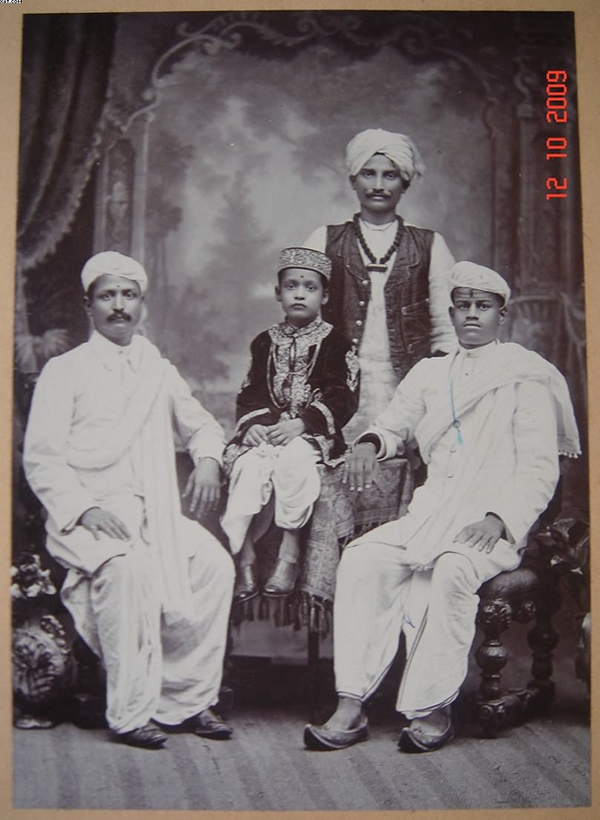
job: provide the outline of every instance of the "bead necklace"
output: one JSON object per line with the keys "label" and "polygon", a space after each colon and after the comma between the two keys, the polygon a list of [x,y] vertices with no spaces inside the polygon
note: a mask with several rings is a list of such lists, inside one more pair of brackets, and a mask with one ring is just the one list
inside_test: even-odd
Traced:
{"label": "bead necklace", "polygon": [[378,263],[376,257],[367,244],[360,225],[359,216],[357,212],[353,218],[353,222],[355,231],[360,244],[364,252],[371,264],[366,266],[368,271],[386,272],[387,267],[387,263],[399,246],[401,239],[403,225],[401,219],[397,216],[397,229],[395,239],[385,255],[381,257]]}

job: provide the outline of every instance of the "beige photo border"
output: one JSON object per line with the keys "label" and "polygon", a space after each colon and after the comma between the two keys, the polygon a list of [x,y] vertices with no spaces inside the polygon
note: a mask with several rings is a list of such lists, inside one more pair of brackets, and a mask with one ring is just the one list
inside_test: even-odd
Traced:
{"label": "beige photo border", "polygon": [[[592,542],[597,529],[600,498],[600,438],[595,442],[595,415],[600,416],[600,385],[597,350],[600,337],[600,324],[595,315],[595,307],[600,305],[600,79],[600,0],[430,0],[328,1],[318,0],[244,0],[118,0],[15,0],[0,3],[0,409],[2,453],[0,460],[0,481],[4,491],[0,496],[0,550],[4,593],[0,597],[0,735],[0,820],[164,820],[200,820],[252,820],[266,815],[287,820],[323,818],[327,820],[403,820],[408,817],[421,820],[593,820],[600,817],[599,777],[597,731],[598,685],[592,686],[592,806],[575,808],[501,809],[357,812],[343,811],[241,811],[86,810],[12,809],[12,738],[9,568],[11,549],[11,446],[13,325],[20,70],[22,15],[28,13],[117,12],[338,9],[374,10],[575,11],[577,75],[586,304],[589,391],[589,446],[590,482],[592,501]],[[592,684],[598,684],[598,628],[592,631]],[[592,549],[592,580],[598,576],[600,560]]]}

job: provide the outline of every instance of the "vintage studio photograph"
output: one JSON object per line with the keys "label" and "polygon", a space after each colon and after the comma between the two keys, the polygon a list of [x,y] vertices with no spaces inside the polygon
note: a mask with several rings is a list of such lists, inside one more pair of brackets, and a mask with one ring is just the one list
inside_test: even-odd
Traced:
{"label": "vintage studio photograph", "polygon": [[18,809],[334,811],[569,808],[590,806],[590,663],[588,422],[575,13],[545,11],[249,11],[29,13],[24,8],[20,100],[14,350],[12,601],[12,807]]}

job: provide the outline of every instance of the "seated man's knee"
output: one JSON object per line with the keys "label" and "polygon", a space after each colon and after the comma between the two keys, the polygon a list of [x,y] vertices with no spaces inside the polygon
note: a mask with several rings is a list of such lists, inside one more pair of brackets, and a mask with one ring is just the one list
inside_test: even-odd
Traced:
{"label": "seated man's knee", "polygon": [[371,554],[368,544],[360,544],[355,546],[349,546],[344,549],[338,568],[338,580],[345,578],[359,578],[365,580],[377,576],[380,570],[375,556]]}
{"label": "seated man's knee", "polygon": [[126,553],[113,556],[98,567],[94,574],[94,578],[101,578],[115,580],[135,572],[135,563],[131,554]]}
{"label": "seated man's knee", "polygon": [[442,554],[436,561],[434,565],[432,583],[438,588],[443,588],[449,591],[466,591],[475,593],[479,586],[478,576],[474,566],[468,557],[460,553],[448,552]]}

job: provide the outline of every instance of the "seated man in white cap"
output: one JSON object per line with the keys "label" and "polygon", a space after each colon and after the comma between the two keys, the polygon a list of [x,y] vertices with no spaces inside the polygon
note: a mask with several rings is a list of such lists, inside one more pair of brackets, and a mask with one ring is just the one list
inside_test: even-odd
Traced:
{"label": "seated man in white cap", "polygon": [[387,406],[398,384],[414,364],[424,357],[453,350],[456,339],[447,311],[447,281],[454,260],[443,237],[434,231],[407,224],[396,212],[400,199],[413,180],[423,174],[424,168],[419,152],[408,136],[379,129],[368,129],[355,136],[346,148],[346,167],[361,210],[347,223],[320,227],[307,238],[303,245],[325,252],[333,262],[329,301],[322,311],[324,319],[343,331],[359,352],[361,371],[361,393],[359,409],[346,433],[360,431]]}
{"label": "seated man in white cap", "polygon": [[106,673],[107,723],[118,741],[144,748],[161,748],[167,739],[156,723],[219,739],[231,736],[231,730],[211,709],[218,701],[233,584],[233,565],[229,554],[207,530],[182,514],[175,469],[175,434],[185,446],[195,465],[185,490],[191,512],[199,516],[216,505],[220,490],[220,465],[224,443],[222,428],[192,395],[184,380],[153,344],[135,332],[141,320],[147,276],[139,262],[110,250],[91,257],[82,270],[85,305],[94,329],[88,342],[47,362],[36,385],[25,439],[24,463],[27,479],[47,511],[47,550],[68,571],[60,594],[80,634],[101,660]]}
{"label": "seated man in white cap", "polygon": [[334,654],[338,709],[324,726],[306,726],[305,743],[312,750],[340,749],[368,738],[365,703],[382,681],[397,651],[401,631],[406,636],[407,656],[396,708],[412,722],[400,734],[399,746],[404,752],[434,751],[453,738],[451,707],[465,678],[470,648],[474,638],[479,586],[498,573],[518,567],[528,532],[552,499],[559,476],[559,455],[577,456],[580,452],[577,428],[566,382],[556,368],[537,354],[515,343],[498,343],[498,331],[505,318],[510,289],[496,272],[469,262],[460,262],[452,269],[450,313],[460,344],[448,357],[423,359],[408,373],[387,408],[355,443],[349,466],[349,484],[359,490],[369,484],[377,459],[386,459],[401,451],[414,435],[428,469],[426,483],[416,490],[406,516],[377,528],[351,543],[344,551],[339,567],[334,608]]}

